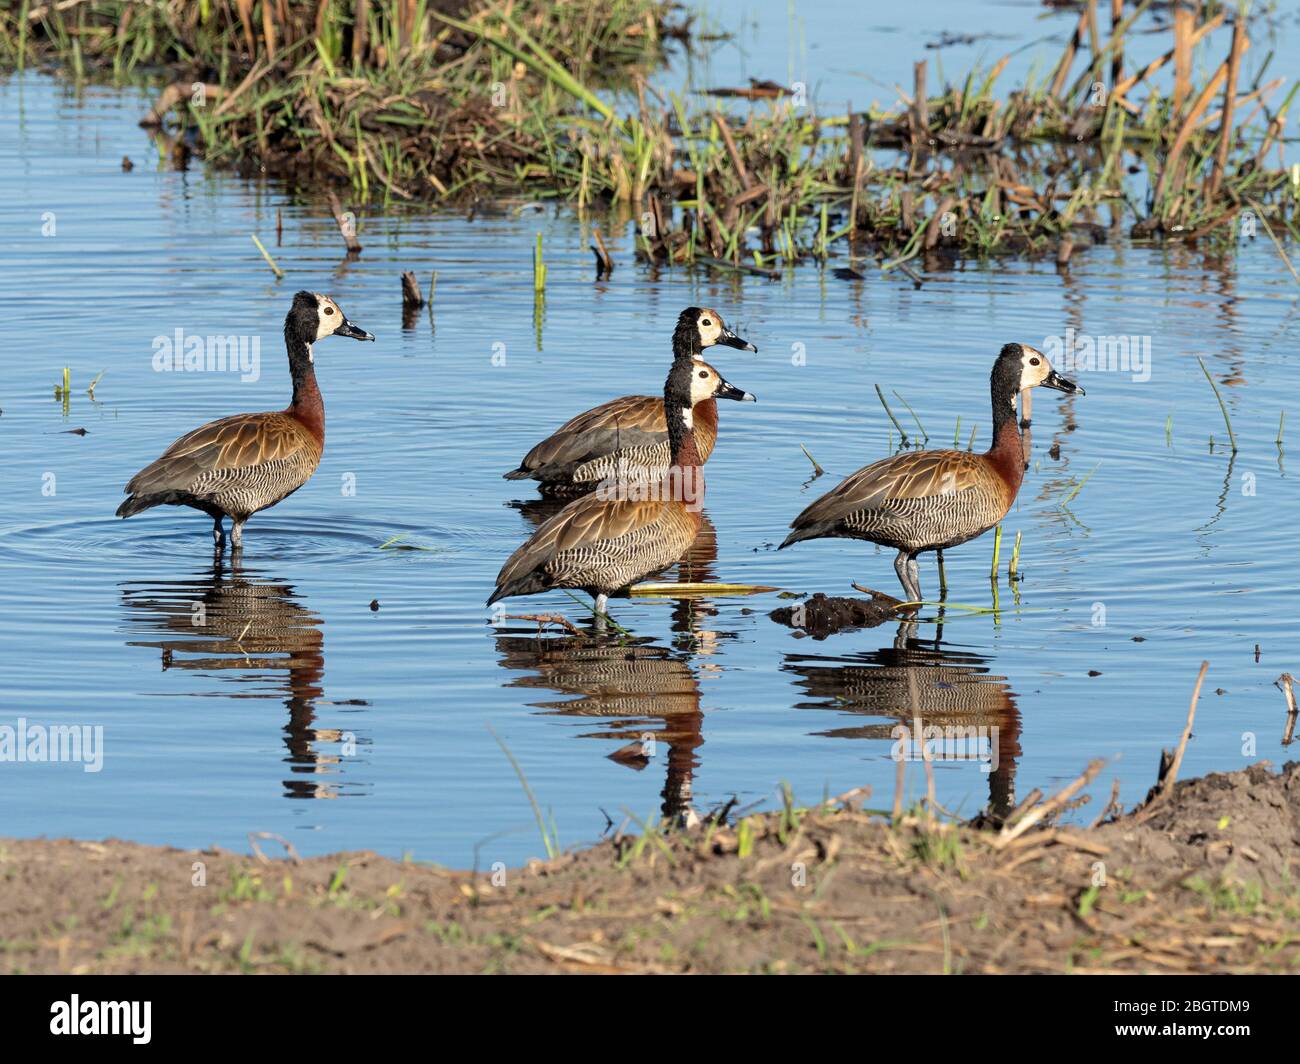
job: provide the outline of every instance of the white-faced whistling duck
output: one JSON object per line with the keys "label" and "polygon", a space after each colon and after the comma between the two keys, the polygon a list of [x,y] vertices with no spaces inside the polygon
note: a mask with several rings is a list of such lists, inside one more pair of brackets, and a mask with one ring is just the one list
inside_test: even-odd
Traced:
{"label": "white-faced whistling duck", "polygon": [[[577,498],[544,523],[514,552],[501,569],[488,605],[506,597],[534,594],[561,588],[582,590],[593,596],[598,626],[604,622],[608,596],[677,562],[694,541],[700,526],[704,492],[701,457],[694,432],[694,409],[717,396],[737,390],[687,350],[675,357],[665,385],[663,403],[671,460],[659,479],[606,480],[595,492]],[[743,392],[741,398],[752,401],[754,397]]]}
{"label": "white-faced whistling duck", "polygon": [[[670,462],[668,432],[662,399],[657,396],[635,395],[614,399],[574,417],[529,451],[517,468],[502,475],[509,480],[533,479],[539,481],[543,494],[570,495],[586,492],[613,476],[657,478],[665,474]],[[708,308],[689,307],[680,314],[673,336],[673,356],[699,358],[703,349],[717,345],[755,352],[755,346],[734,334],[716,312]],[[702,462],[707,462],[717,439],[718,414],[713,396],[694,407],[696,445]],[[743,394],[737,389],[715,398],[739,399]]]}
{"label": "white-faced whistling duck", "polygon": [[374,337],[349,321],[331,297],[300,290],[285,320],[284,332],[293,387],[292,402],[282,411],[235,415],[210,422],[176,440],[159,458],[136,474],[125,487],[128,497],[115,512],[123,518],[160,504],[190,506],[207,514],[215,521],[213,533],[218,550],[224,546],[223,517],[231,518],[231,550],[242,547],[242,527],[252,514],[271,507],[303,486],[316,470],[324,445],[324,406],[314,373],[313,343],[331,335],[374,341]]}
{"label": "white-faced whistling duck", "polygon": [[1016,416],[1016,394],[1037,385],[1082,396],[1084,390],[1055,372],[1044,355],[1028,345],[1009,343],[1002,348],[991,373],[993,444],[984,455],[954,450],[909,451],[890,457],[859,470],[809,506],[791,523],[792,530],[780,547],[803,540],[828,537],[862,539],[899,550],[894,566],[909,601],[922,600],[916,558],[923,551],[942,551],[983,534],[1003,519],[1018,493],[1024,471],[1022,444]]}

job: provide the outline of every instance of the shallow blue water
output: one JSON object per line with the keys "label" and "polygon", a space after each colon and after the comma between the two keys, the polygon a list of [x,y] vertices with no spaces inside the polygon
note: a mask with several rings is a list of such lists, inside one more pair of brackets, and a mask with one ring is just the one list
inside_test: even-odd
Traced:
{"label": "shallow blue water", "polygon": [[[361,218],[362,257],[344,264],[334,221],[267,184],[209,171],[157,169],[137,120],[145,97],[27,75],[0,84],[0,191],[8,351],[0,392],[0,722],[103,725],[103,771],[67,764],[0,764],[2,832],[244,847],[249,831],[279,832],[304,854],[362,847],[465,866],[536,855],[542,843],[506,745],[567,845],[596,837],[607,821],[727,802],[770,803],[783,780],[805,801],[865,784],[888,806],[895,779],[888,728],[911,715],[999,727],[999,772],[962,760],[935,765],[939,801],[962,812],[1072,778],[1094,755],[1110,758],[1081,817],[1093,816],[1117,777],[1129,803],[1152,783],[1161,747],[1177,742],[1199,662],[1212,662],[1184,775],[1285,758],[1279,672],[1300,672],[1293,545],[1300,504],[1288,458],[1274,442],[1283,409],[1297,423],[1296,288],[1263,235],[1222,261],[1181,248],[1099,247],[1077,257],[1067,276],[1042,263],[1002,262],[928,274],[921,290],[877,275],[849,284],[807,265],[774,282],[636,265],[627,223],[510,205],[465,216],[419,212]],[[499,476],[566,417],[614,395],[661,390],[672,323],[684,305],[714,305],[760,352],[717,355],[723,374],[759,397],[757,405],[722,404],[720,443],[707,468],[710,527],[685,575],[839,594],[854,580],[896,593],[891,555],[860,543],[821,540],[776,553],[787,523],[809,500],[898,442],[872,388],[908,401],[938,446],[989,436],[988,366],[1004,341],[1121,334],[1150,338],[1150,374],[1080,369],[1086,398],[1036,397],[1032,467],[1005,528],[998,616],[949,610],[945,621],[800,639],[766,615],[789,602],[776,596],[616,600],[613,616],[644,643],[583,648],[522,621],[494,627],[484,602],[501,562],[530,530],[527,487]],[[249,523],[241,570],[213,567],[208,521],[190,511],[156,510],[122,522],[112,517],[125,481],[180,433],[220,414],[282,406],[289,392],[279,329],[296,289],[327,290],[378,342],[323,341],[315,353],[328,413],[328,448],[316,477],[294,497]],[[258,336],[261,372],[156,372],[154,339],[184,333]],[[947,555],[950,601],[988,606],[991,542],[987,536]],[[439,272],[433,314],[402,328],[397,274]],[[599,221],[619,265],[611,281],[593,285],[589,227]],[[543,232],[550,277],[539,317],[531,288],[531,248]],[[1221,414],[1196,358],[1221,382],[1240,450],[1229,458]],[[583,611],[558,595],[508,603],[508,612]],[[649,733],[656,741],[645,763],[606,756]],[[1022,533],[1020,582],[1009,587],[1004,567],[1014,533]],[[248,237],[256,232],[287,272],[277,283]],[[52,392],[67,365],[73,385],[67,412]],[[802,443],[828,471],[813,482]],[[920,766],[911,764],[909,793],[925,788]],[[923,588],[936,591],[933,561],[925,559]]]}

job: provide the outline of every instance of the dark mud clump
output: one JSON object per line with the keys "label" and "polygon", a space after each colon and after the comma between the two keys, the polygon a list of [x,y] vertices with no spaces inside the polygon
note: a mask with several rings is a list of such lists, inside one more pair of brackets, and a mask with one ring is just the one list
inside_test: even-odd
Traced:
{"label": "dark mud clump", "polygon": [[875,627],[888,621],[900,619],[896,611],[901,602],[889,595],[873,591],[870,599],[851,597],[832,597],[818,592],[807,600],[773,610],[768,616],[778,623],[798,630],[795,635],[807,635],[819,641],[840,631]]}

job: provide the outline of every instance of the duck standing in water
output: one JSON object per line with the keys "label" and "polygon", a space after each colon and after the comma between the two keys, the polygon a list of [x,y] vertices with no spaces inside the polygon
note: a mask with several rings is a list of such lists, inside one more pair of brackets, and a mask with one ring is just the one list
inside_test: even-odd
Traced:
{"label": "duck standing in water", "polygon": [[288,407],[281,411],[234,415],[211,422],[177,439],[159,458],[136,474],[125,487],[128,498],[116,509],[117,516],[124,518],[158,505],[184,505],[200,510],[214,520],[213,535],[218,551],[224,548],[223,517],[231,520],[230,536],[232,551],[242,548],[242,527],[252,514],[273,506],[306,484],[318,466],[323,449],[325,417],[323,401],[315,378],[313,343],[332,335],[373,341],[375,337],[351,323],[331,297],[304,291],[297,292],[283,327],[294,393]]}
{"label": "duck standing in water", "polygon": [[802,540],[831,537],[861,539],[898,550],[895,568],[909,602],[922,600],[916,557],[922,552],[949,548],[977,537],[1000,522],[1013,504],[1023,479],[1025,460],[1016,415],[1016,398],[1020,392],[1039,386],[1083,396],[1083,388],[1056,373],[1043,353],[1025,344],[1007,343],[1000,351],[991,374],[993,444],[983,455],[954,450],[908,451],[886,458],[857,471],[805,509],[791,524],[793,530],[779,547],[784,548]]}
{"label": "duck standing in water", "polygon": [[546,521],[508,559],[498,575],[488,606],[505,597],[534,594],[562,588],[583,590],[594,597],[598,625],[604,621],[608,596],[677,562],[694,541],[700,526],[705,487],[694,426],[694,411],[699,404],[720,397],[751,401],[755,398],[730,384],[686,349],[676,355],[666,381],[662,405],[668,433],[669,465],[660,477],[605,480],[596,491],[576,499]]}
{"label": "duck standing in water", "polygon": [[[631,395],[609,401],[575,416],[532,448],[516,468],[502,475],[509,480],[536,479],[543,495],[570,496],[586,492],[613,476],[661,476],[670,464],[668,429],[662,400],[659,396]],[[754,352],[755,346],[733,333],[714,309],[689,307],[681,312],[672,339],[673,356],[700,358],[703,350],[716,345]],[[701,462],[707,462],[718,435],[718,416],[715,398],[708,398],[693,407],[694,431]]]}

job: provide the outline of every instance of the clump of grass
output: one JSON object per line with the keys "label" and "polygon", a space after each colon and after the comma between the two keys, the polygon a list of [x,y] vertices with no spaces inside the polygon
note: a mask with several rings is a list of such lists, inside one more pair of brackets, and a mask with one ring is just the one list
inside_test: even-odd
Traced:
{"label": "clump of grass", "polygon": [[[23,65],[31,56],[122,78],[149,67],[175,77],[153,114],[194,132],[208,161],[221,165],[256,165],[316,187],[323,177],[350,184],[356,199],[456,201],[509,190],[588,204],[623,203],[644,219],[637,252],[654,263],[692,262],[767,274],[805,260],[824,261],[842,247],[921,281],[910,261],[944,254],[1052,254],[1060,264],[1126,219],[1139,238],[1235,242],[1235,221],[1248,205],[1273,239],[1276,227],[1298,237],[1290,175],[1269,157],[1284,135],[1295,90],[1268,111],[1281,78],[1245,89],[1237,84],[1253,21],[1243,12],[1229,26],[1223,6],[1175,19],[1171,51],[1126,77],[1121,60],[1128,35],[1147,30],[1154,0],[1141,0],[1103,36],[1086,8],[1049,75],[1000,93],[997,85],[1010,56],[931,90],[926,63],[917,63],[912,96],[893,108],[821,113],[783,90],[736,105],[656,93],[645,81],[672,37],[685,37],[666,0],[578,0],[562,5],[536,0],[469,0],[453,15],[419,1],[290,0],[264,5],[259,22],[242,0],[98,1],[94,4],[43,5],[34,19],[23,5],[0,13],[0,64]],[[1227,52],[1203,83],[1194,85],[1187,57],[1193,44]],[[1171,61],[1177,70],[1172,93],[1159,88],[1153,75]],[[203,93],[192,92],[196,68],[206,71]]]}

